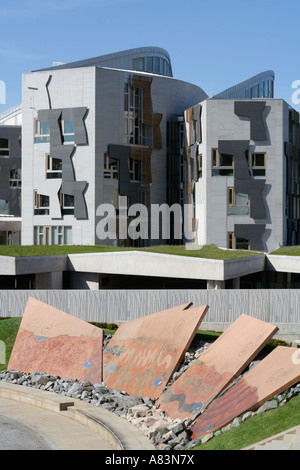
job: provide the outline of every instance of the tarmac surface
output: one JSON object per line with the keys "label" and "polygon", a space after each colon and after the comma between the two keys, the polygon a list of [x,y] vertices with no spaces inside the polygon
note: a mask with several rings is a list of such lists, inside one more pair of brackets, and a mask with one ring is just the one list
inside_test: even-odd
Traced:
{"label": "tarmac surface", "polygon": [[0,414],[0,450],[50,450],[51,448],[44,439],[37,435],[30,427],[23,424],[14,419],[8,417]]}
{"label": "tarmac surface", "polygon": [[152,443],[134,426],[123,419],[103,409],[83,403],[79,400],[61,396],[53,393],[16,385],[0,382],[0,450],[104,450],[108,451],[125,450],[154,450]]}

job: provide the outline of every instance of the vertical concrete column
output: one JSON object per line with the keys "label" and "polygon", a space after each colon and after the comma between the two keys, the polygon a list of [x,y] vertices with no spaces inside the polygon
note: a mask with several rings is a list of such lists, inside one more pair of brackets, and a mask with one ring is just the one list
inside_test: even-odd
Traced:
{"label": "vertical concrete column", "polygon": [[207,289],[215,289],[213,290],[221,289],[225,289],[225,281],[213,280],[208,280],[207,283]]}
{"label": "vertical concrete column", "polygon": [[59,290],[63,289],[63,272],[59,271],[61,272],[39,273],[35,275],[35,280],[36,290]]}
{"label": "vertical concrete column", "polygon": [[233,281],[233,289],[240,289],[240,278],[238,277],[239,278],[234,278]]}

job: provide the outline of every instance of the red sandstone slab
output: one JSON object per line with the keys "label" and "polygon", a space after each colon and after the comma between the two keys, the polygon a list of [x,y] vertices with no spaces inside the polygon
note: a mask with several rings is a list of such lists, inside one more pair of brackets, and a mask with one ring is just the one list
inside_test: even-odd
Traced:
{"label": "red sandstone slab", "polygon": [[7,369],[31,373],[35,371],[44,371],[49,374],[57,374],[62,378],[69,378],[98,383],[102,381],[102,374],[103,330],[35,299],[29,297],[23,316]]}
{"label": "red sandstone slab", "polygon": [[254,411],[271,398],[297,383],[300,379],[300,350],[296,348],[278,346],[278,347],[219,398],[214,401],[197,419],[192,429],[192,438],[195,439],[225,426],[235,418],[248,411]]}
{"label": "red sandstone slab", "polygon": [[192,419],[198,414],[203,411],[216,396],[222,390],[241,373],[278,330],[275,326],[244,314],[243,314],[190,366],[163,394],[157,402],[164,411],[168,413],[171,417],[183,419],[187,417]]}
{"label": "red sandstone slab", "polygon": [[104,351],[103,358],[103,366],[104,380],[109,387],[113,389],[126,391],[129,395],[138,395],[144,397],[157,398],[180,363],[209,307],[205,306],[189,309],[190,304],[186,304],[131,321],[121,325]]}

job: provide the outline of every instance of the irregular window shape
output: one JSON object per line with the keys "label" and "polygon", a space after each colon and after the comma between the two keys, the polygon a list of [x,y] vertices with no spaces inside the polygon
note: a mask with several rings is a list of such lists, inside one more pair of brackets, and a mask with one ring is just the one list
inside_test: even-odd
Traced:
{"label": "irregular window shape", "polygon": [[9,186],[12,188],[21,188],[21,169],[11,169],[13,170],[9,170]]}
{"label": "irregular window shape", "polygon": [[9,202],[8,200],[0,199],[0,214],[9,214]]}
{"label": "irregular window shape", "polygon": [[9,150],[10,144],[9,139],[4,138],[0,138],[0,157],[4,157],[8,158],[9,156]]}
{"label": "irregular window shape", "polygon": [[62,160],[57,158],[53,158],[50,154],[46,154],[46,178],[49,179],[58,179],[62,178]]}
{"label": "irregular window shape", "polygon": [[34,194],[34,215],[49,215],[50,211],[50,198],[48,195],[44,195],[40,194],[35,189]]}

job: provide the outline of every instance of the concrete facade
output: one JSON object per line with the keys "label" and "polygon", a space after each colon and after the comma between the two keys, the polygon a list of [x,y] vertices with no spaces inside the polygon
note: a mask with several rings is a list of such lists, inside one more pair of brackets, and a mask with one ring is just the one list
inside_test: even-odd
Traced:
{"label": "concrete facade", "polygon": [[[129,205],[147,200],[146,205],[166,203],[166,180],[167,122],[178,122],[178,116],[183,116],[184,110],[194,103],[207,97],[201,88],[175,79],[169,75],[157,74],[121,69],[136,59],[121,53],[109,62],[98,60],[61,66],[23,75],[23,157],[22,161],[23,181],[23,201],[22,244],[73,244],[77,245],[118,244],[118,240],[98,237],[97,226],[104,216],[96,211],[100,204],[112,204],[118,211],[118,196],[127,196]],[[72,114],[77,113],[86,108],[81,124],[80,138],[86,132],[86,141],[77,140],[78,128],[73,131],[75,136],[64,134],[64,129]],[[158,49],[146,50],[144,60],[151,54],[164,61],[167,55]],[[112,160],[117,168],[115,173],[111,172]],[[70,205],[64,206],[66,195]],[[119,68],[108,68],[105,64],[113,65]],[[51,172],[51,167],[54,163],[56,169]],[[45,132],[45,120],[49,127]],[[171,73],[171,64],[167,71]],[[128,100],[125,106],[126,92]],[[134,129],[128,130],[131,125]]]}
{"label": "concrete facade", "polygon": [[[294,117],[295,113],[284,100],[267,99],[246,101],[223,99],[209,99],[201,103],[201,117],[202,137],[201,141],[191,135],[189,126],[193,125],[193,119],[187,122],[187,134],[189,138],[189,150],[196,152],[195,163],[197,158],[198,168],[193,191],[190,195],[195,204],[195,219],[197,223],[197,232],[196,243],[200,245],[212,243],[225,248],[239,248],[237,239],[245,239],[248,249],[266,252],[270,252],[283,245],[297,244],[299,233],[298,229],[299,217],[299,193],[296,181],[299,173],[299,116]],[[249,108],[250,102],[254,110],[246,116],[239,115],[239,108]],[[286,153],[290,145],[293,149],[293,158]],[[196,107],[186,113],[196,115]],[[291,143],[291,136],[293,132],[297,136]],[[294,176],[289,168],[291,164],[294,169]],[[255,110],[253,106],[257,106],[257,115]],[[259,137],[259,129],[263,130]],[[247,152],[248,165],[245,158]],[[289,204],[293,204],[292,212]]]}

